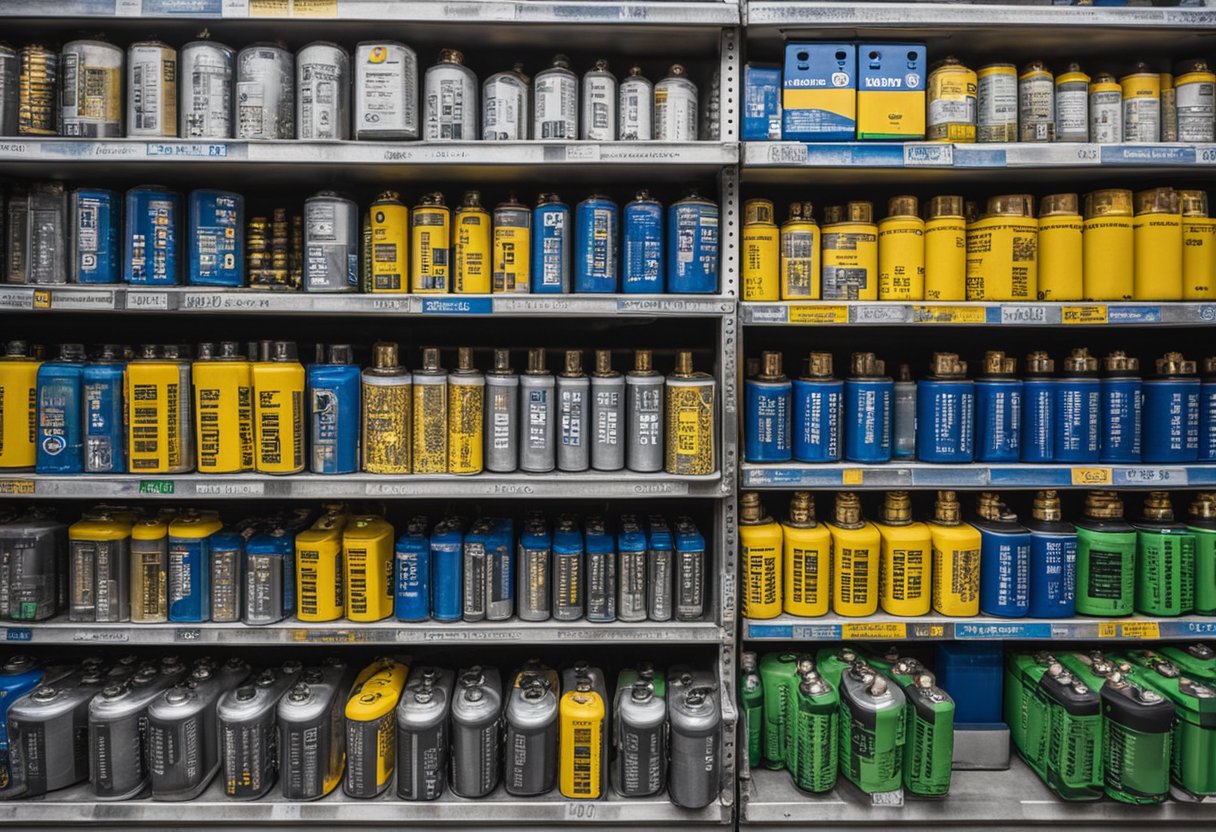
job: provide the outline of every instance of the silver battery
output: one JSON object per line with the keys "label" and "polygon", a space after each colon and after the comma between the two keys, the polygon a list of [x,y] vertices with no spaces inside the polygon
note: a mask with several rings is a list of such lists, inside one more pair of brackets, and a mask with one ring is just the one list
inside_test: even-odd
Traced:
{"label": "silver battery", "polygon": [[[129,584],[130,537],[110,540],[70,540],[69,545],[70,590],[69,605],[69,620],[75,622],[116,623],[130,621]],[[108,515],[97,514],[85,516],[98,520],[109,519]]]}
{"label": "silver battery", "polygon": [[516,64],[512,70],[495,73],[482,82],[482,119],[481,136],[483,140],[515,141],[528,140],[530,111],[529,100],[529,78],[522,72],[523,64]]}
{"label": "silver battery", "polygon": [[584,547],[582,535],[575,518],[570,515],[563,515],[558,518],[554,528],[552,562],[552,616],[555,621],[570,621],[582,619],[585,611],[584,592]]}
{"label": "silver battery", "polygon": [[89,776],[88,733],[88,707],[91,700],[108,681],[102,665],[82,666],[66,675],[37,687],[14,702],[7,710],[7,735],[10,760],[10,781],[4,797],[34,797],[81,782]]}
{"label": "silver battery", "polygon": [[494,349],[494,366],[485,373],[486,391],[484,438],[484,466],[487,471],[505,473],[516,471],[519,466],[520,376],[511,369],[509,349]]}
{"label": "silver battery", "polygon": [[497,669],[475,666],[459,671],[451,709],[451,791],[458,796],[468,798],[484,797],[494,790],[500,779],[501,758],[499,740],[502,724],[503,696],[500,675]]}
{"label": "silver battery", "polygon": [[590,454],[590,464],[593,469],[607,471],[622,470],[625,466],[625,447],[626,439],[624,430],[626,399],[625,377],[611,367],[611,350],[596,350],[596,370],[590,375],[591,419],[592,430]]}
{"label": "silver battery", "polygon": [[675,609],[676,619],[682,621],[700,620],[704,616],[706,581],[706,556],[704,540],[692,519],[688,517],[678,517],[675,526]]}
{"label": "silver battery", "polygon": [[565,354],[564,371],[556,376],[556,397],[558,438],[556,460],[558,470],[574,472],[585,471],[590,467],[589,410],[590,379],[582,372],[582,351],[569,349]]}
{"label": "silver battery", "polygon": [[16,50],[5,44],[0,44],[0,136],[14,136],[18,134],[19,88],[19,56]]}
{"label": "silver battery", "polygon": [[435,800],[441,796],[446,786],[449,751],[449,724],[455,676],[452,671],[435,667],[414,667],[396,708],[397,728],[396,765],[397,777],[397,796],[403,800]]}
{"label": "silver battery", "polygon": [[303,46],[297,53],[295,60],[296,138],[303,140],[350,140],[351,120],[351,86],[350,57],[344,48],[332,43],[320,41]]}
{"label": "silver battery", "polygon": [[617,619],[626,622],[637,622],[646,620],[648,612],[647,582],[648,574],[648,560],[647,533],[635,515],[622,515],[619,521],[617,553]]}
{"label": "silver battery", "polygon": [[106,42],[95,40],[78,40],[64,44],[61,55],[60,119],[60,134],[67,137],[84,138],[119,138],[124,136],[123,86],[125,78],[124,67],[125,55],[122,49]]}
{"label": "silver battery", "polygon": [[180,445],[180,463],[167,469],[169,473],[185,473],[193,470],[197,459],[196,448],[196,435],[193,425],[192,416],[194,408],[192,380],[192,363],[189,346],[166,343],[161,349],[161,359],[176,363],[178,368],[177,434]]}
{"label": "silver battery", "polygon": [[206,40],[196,40],[184,45],[179,53],[180,105],[178,112],[178,137],[185,139],[220,139],[233,137],[234,94],[236,73],[234,50],[226,45]]}
{"label": "silver battery", "polygon": [[664,469],[664,377],[653,369],[653,356],[651,350],[636,350],[634,369],[625,376],[627,433],[626,444],[626,467],[633,472],[655,472]]}
{"label": "silver battery", "polygon": [[552,542],[543,516],[538,512],[528,514],[519,540],[515,568],[517,579],[516,597],[517,601],[516,615],[523,621],[543,621],[551,618],[551,580]]}
{"label": "silver battery", "polygon": [[1100,72],[1091,79],[1089,98],[1089,140],[1098,144],[1114,144],[1121,143],[1123,139],[1123,114],[1122,89],[1116,78],[1108,73]]}
{"label": "silver battery", "polygon": [[1184,62],[1178,66],[1175,76],[1175,105],[1178,128],[1178,140],[1184,142],[1209,143],[1216,141],[1216,81],[1213,81],[1208,62],[1202,59],[1192,59]]}
{"label": "silver battery", "polygon": [[652,83],[642,75],[641,67],[635,65],[630,68],[629,75],[619,83],[619,138],[623,141],[651,140],[654,136],[653,120],[654,110],[654,91]]}
{"label": "silver battery", "polygon": [[368,41],[356,45],[354,79],[354,130],[356,139],[415,140],[419,138],[418,102],[418,63],[416,53],[406,45],[393,41]]}
{"label": "silver battery", "polygon": [[236,58],[236,137],[240,139],[295,139],[295,82],[294,59],[291,53],[279,45],[271,43],[256,43],[241,50]]}
{"label": "silver battery", "polygon": [[463,607],[462,619],[467,622],[484,621],[487,616],[490,558],[486,543],[492,534],[494,521],[490,518],[482,517],[474,522],[465,538],[463,546],[462,569]]}
{"label": "silver battery", "polygon": [[28,515],[0,525],[0,619],[12,621],[38,621],[54,617],[64,605],[66,596],[67,570],[64,555],[67,550],[67,527],[49,518],[36,515]]}
{"label": "silver battery", "polygon": [[614,786],[620,795],[627,798],[646,797],[662,791],[666,780],[667,756],[667,710],[665,698],[657,692],[652,680],[640,679],[631,685],[618,687],[613,716],[615,725],[613,734],[616,756],[613,766]]}
{"label": "silver battery", "polygon": [[8,222],[6,251],[7,257],[6,282],[12,284],[36,285],[63,284],[67,282],[70,251],[68,228],[68,197],[62,183],[35,183],[26,188],[13,190],[9,197],[7,209]]}
{"label": "silver battery", "polygon": [[598,141],[615,141],[617,137],[618,120],[617,116],[618,94],[616,77],[610,71],[606,60],[600,59],[595,62],[594,68],[584,73],[582,85],[579,139]]}
{"label": "silver battery", "polygon": [[654,137],[655,141],[680,142],[689,142],[698,140],[698,93],[696,85],[687,77],[684,66],[673,63],[667,76],[654,86]]}
{"label": "silver battery", "polygon": [[[1083,74],[1079,64],[1073,63],[1055,80],[1055,142],[1087,142],[1089,138],[1089,78]],[[1062,76],[1073,74],[1081,76],[1075,79],[1062,80]]]}
{"label": "silver battery", "polygon": [[538,796],[551,791],[557,783],[558,753],[559,680],[555,671],[535,663],[519,671],[508,693],[505,711],[506,734],[505,743],[504,782],[506,793],[517,796]]}
{"label": "silver battery", "polygon": [[426,70],[424,81],[423,138],[428,141],[445,140],[459,141],[476,140],[478,136],[477,80],[474,72],[463,64],[463,54],[457,50],[445,49],[440,51],[439,62]]}
{"label": "silver battery", "polygon": [[586,619],[591,622],[610,622],[616,620],[616,595],[617,573],[616,542],[603,518],[598,516],[591,516],[585,519],[584,527],[585,549],[584,555],[586,614]]}
{"label": "silver battery", "polygon": [[244,605],[242,600],[244,579],[243,571],[244,549],[240,543],[243,539],[237,535],[223,534],[220,543],[215,542],[217,536],[212,535],[210,587],[211,620],[215,622],[230,623],[241,621]]}
{"label": "silver battery", "polygon": [[533,84],[533,105],[534,111],[532,137],[537,140],[569,140],[578,138],[578,79],[569,67],[569,59],[564,55],[556,55],[549,67],[536,74]]}
{"label": "silver battery", "polygon": [[344,711],[353,676],[346,664],[334,658],[328,658],[322,666],[306,668],[291,688],[280,698],[277,708],[281,793],[288,800],[315,800],[329,793],[341,780],[345,758],[345,728]]}
{"label": "silver battery", "polygon": [[127,81],[126,136],[131,137],[176,137],[178,133],[178,56],[176,50],[161,41],[142,41],[130,45],[127,54]]}
{"label": "silver battery", "polygon": [[[275,623],[285,618],[295,599],[286,597],[287,589],[295,584],[295,576],[286,574],[292,568],[293,557],[280,552],[259,552],[253,553],[246,551],[244,558],[245,565],[242,620],[249,625],[261,625]],[[287,549],[291,547],[292,532],[282,527],[276,527],[263,533],[278,539],[287,538]]]}
{"label": "silver battery", "polygon": [[217,715],[222,764],[221,783],[225,797],[240,800],[260,798],[269,792],[276,780],[278,768],[277,728],[276,715],[279,700],[295,683],[303,669],[299,661],[289,661],[277,669],[267,668],[223,695],[217,704]]}
{"label": "silver battery", "polygon": [[649,517],[647,568],[647,596],[648,618],[653,621],[668,621],[674,617],[675,609],[673,582],[675,567],[674,539],[665,519],[657,514]]}
{"label": "silver battery", "polygon": [[130,545],[131,621],[141,623],[162,623],[168,621],[168,543],[167,522],[158,518],[144,518],[136,522],[135,528],[156,529],[157,536],[153,537],[145,531],[138,536],[133,533]]}
{"label": "silver battery", "polygon": [[307,199],[304,208],[304,290],[312,292],[353,292],[358,290],[358,268],[360,244],[358,205],[333,191],[322,191]]}
{"label": "silver battery", "polygon": [[668,698],[670,761],[668,791],[671,802],[680,807],[692,809],[704,808],[717,799],[721,790],[721,711],[717,685],[709,674],[694,671],[692,684],[668,684]]}
{"label": "silver battery", "polygon": [[520,377],[521,413],[522,418],[519,469],[526,472],[548,472],[555,469],[556,460],[555,379],[545,366],[545,353],[543,348],[535,348],[528,351],[528,370]]}
{"label": "silver battery", "polygon": [[1018,133],[1020,142],[1051,142],[1055,140],[1055,84],[1053,75],[1042,63],[1037,61],[1026,66],[1018,77]]}

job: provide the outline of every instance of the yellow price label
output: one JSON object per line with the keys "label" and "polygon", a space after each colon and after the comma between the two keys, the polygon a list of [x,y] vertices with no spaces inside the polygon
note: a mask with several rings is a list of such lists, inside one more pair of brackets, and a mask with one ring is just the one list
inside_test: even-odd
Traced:
{"label": "yellow price label", "polygon": [[917,305],[913,307],[913,322],[940,323],[981,324],[986,322],[987,313],[985,306],[939,306]]}
{"label": "yellow price label", "polygon": [[907,639],[907,627],[906,623],[888,622],[868,622],[864,623],[842,623],[842,639]]}
{"label": "yellow price label", "polygon": [[1086,306],[1063,306],[1061,312],[1061,320],[1063,324],[1108,324],[1108,311],[1106,305],[1088,305]]}
{"label": "yellow price label", "polygon": [[825,324],[848,323],[848,307],[841,305],[821,305],[817,304],[793,306],[789,307],[789,322],[801,324]]}
{"label": "yellow price label", "polygon": [[864,474],[864,469],[858,468],[851,468],[842,470],[842,485],[848,485],[859,486],[863,484]]}
{"label": "yellow price label", "polygon": [[1108,485],[1112,484],[1112,468],[1077,468],[1073,467],[1071,471],[1071,481],[1073,486],[1085,486]]}
{"label": "yellow price label", "polygon": [[35,290],[33,294],[32,306],[36,309],[50,309],[52,305],[52,296],[50,290]]}
{"label": "yellow price label", "polygon": [[337,17],[337,0],[249,0],[249,16],[254,17]]}
{"label": "yellow price label", "polygon": [[31,480],[9,479],[11,480],[0,480],[0,494],[9,495],[33,495],[35,492],[35,482]]}
{"label": "yellow price label", "polygon": [[1104,621],[1099,623],[1098,628],[1098,638],[1115,638],[1118,634],[1118,624],[1115,622]]}
{"label": "yellow price label", "polygon": [[1160,639],[1160,630],[1159,623],[1155,621],[1126,621],[1119,624],[1122,638],[1137,639]]}

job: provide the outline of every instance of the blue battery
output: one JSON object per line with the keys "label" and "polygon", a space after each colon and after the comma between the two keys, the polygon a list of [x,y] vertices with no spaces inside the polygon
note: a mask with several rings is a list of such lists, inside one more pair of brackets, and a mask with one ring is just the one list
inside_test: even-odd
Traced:
{"label": "blue battery", "polygon": [[676,518],[674,542],[676,559],[675,578],[675,597],[676,619],[682,621],[700,620],[704,615],[706,566],[705,539],[691,518],[684,516]]}
{"label": "blue battery", "polygon": [[1054,461],[1070,463],[1091,463],[1100,461],[1099,419],[1100,415],[1101,385],[1097,375],[1097,359],[1089,355],[1088,350],[1081,348],[1074,350],[1064,361],[1063,373],[1055,382],[1053,422]]}
{"label": "blue battery", "polygon": [[431,579],[431,544],[428,536],[429,522],[425,516],[416,516],[409,520],[405,530],[398,538],[395,545],[394,592],[394,615],[397,620],[413,622],[425,621],[430,617]]}
{"label": "blue battery", "polygon": [[832,354],[822,353],[811,353],[804,367],[803,376],[792,381],[792,456],[798,462],[835,462],[841,458],[841,411],[844,383],[833,377]]}
{"label": "blue battery", "polygon": [[125,473],[124,377],[125,363],[120,358],[120,346],[104,345],[97,358],[85,365],[82,374],[82,392],[84,404],[84,470],[91,473]]}
{"label": "blue battery", "polygon": [[7,658],[0,667],[0,781],[6,784],[15,783],[10,766],[12,755],[9,744],[7,716],[8,710],[16,701],[39,686],[44,678],[43,660],[26,655],[16,655]]}
{"label": "blue battery", "polygon": [[919,382],[917,392],[916,442],[918,460],[932,463],[968,463],[974,459],[974,384],[966,378],[966,365],[954,353],[934,353],[931,374]]}
{"label": "blue battery", "polygon": [[1054,361],[1041,351],[1035,351],[1028,356],[1022,382],[1022,396],[1020,450],[1020,461],[1030,463],[1045,463],[1054,461],[1055,394]]}
{"label": "blue battery", "polygon": [[615,202],[601,195],[594,195],[577,204],[575,216],[575,258],[574,291],[578,293],[614,293],[618,291],[619,266],[619,209]]}
{"label": "blue battery", "polygon": [[741,137],[743,141],[778,141],[782,138],[781,109],[782,85],[782,71],[779,66],[758,64],[749,62],[744,65]]}
{"label": "blue battery", "polygon": [[585,522],[584,547],[586,585],[585,600],[587,621],[600,623],[616,621],[616,561],[615,538],[601,517],[588,517]]}
{"label": "blue battery", "polygon": [[1196,374],[1196,362],[1185,360],[1180,353],[1168,353],[1156,362],[1157,377],[1144,380],[1142,387],[1143,401],[1142,457],[1145,463],[1184,463],[1197,461],[1199,456],[1200,410],[1201,384]]}
{"label": "blue battery", "polygon": [[[1028,616],[1036,618],[1064,618],[1075,616],[1075,598],[1077,536],[1074,525],[1059,520],[1059,502],[1055,499],[1053,512],[1045,514],[1039,509],[1044,493],[1053,494],[1053,492],[1040,492],[1035,501],[1035,518],[1026,523],[1030,536]],[[1040,515],[1055,519],[1039,519]]]}
{"label": "blue battery", "polygon": [[80,284],[112,284],[120,282],[119,235],[121,222],[119,193],[104,189],[78,188],[72,192],[70,208],[72,243],[72,282]]}
{"label": "blue battery", "polygon": [[980,597],[981,613],[1002,617],[1024,617],[1029,611],[1029,589],[1031,536],[1029,531],[1017,522],[1016,514],[1008,510],[994,495],[980,494],[980,516],[973,520],[973,525],[981,532]]}
{"label": "blue battery", "polygon": [[517,604],[516,614],[523,620],[536,621],[550,619],[552,612],[552,541],[548,523],[541,511],[528,512],[521,529],[517,550],[515,571],[517,576],[516,592]]}
{"label": "blue battery", "polygon": [[1023,383],[1016,378],[1016,359],[1001,352],[986,352],[985,357],[985,373],[975,379],[975,460],[982,462],[1018,462],[1020,453]]}
{"label": "blue battery", "polygon": [[134,285],[171,286],[178,284],[177,242],[180,211],[180,195],[161,186],[140,186],[127,191],[125,197],[124,248],[124,281]]}
{"label": "blue battery", "polygon": [[718,291],[720,235],[720,214],[718,205],[694,194],[672,204],[668,209],[667,234],[667,291],[678,294],[712,294]]}
{"label": "blue battery", "polygon": [[515,565],[515,547],[513,521],[509,518],[494,518],[486,548],[487,562],[487,585],[486,620],[497,621],[507,620],[514,615]]}
{"label": "blue battery", "polygon": [[1198,461],[1205,462],[1216,461],[1216,358],[1207,358],[1204,362],[1204,375],[1201,383],[1200,396],[1200,435]]}
{"label": "blue battery", "polygon": [[[271,623],[294,614],[296,607],[296,583],[295,536],[299,530],[273,519],[256,524],[258,529],[246,539],[244,534],[225,531],[217,533],[211,537],[213,557],[215,553],[243,543],[246,566],[252,558],[255,564],[269,564],[276,560],[281,562],[280,570],[282,586],[261,586],[260,568],[245,569],[245,616],[256,610],[258,623]],[[263,599],[275,599],[276,591],[281,594],[278,609]]]}
{"label": "blue battery", "polygon": [[358,472],[359,458],[361,378],[359,367],[353,363],[353,352],[350,345],[338,344],[327,347],[325,363],[308,365],[307,380],[309,411],[309,434],[311,459],[310,470],[318,474],[345,474]]}
{"label": "blue battery", "polygon": [[83,377],[85,353],[81,344],[60,344],[58,358],[40,365],[37,374],[37,424],[36,473],[80,474],[84,470]]}
{"label": "blue battery", "polygon": [[583,535],[576,518],[570,515],[559,516],[554,528],[552,548],[552,615],[555,620],[565,621],[582,619],[585,611],[586,593]]}
{"label": "blue battery", "polygon": [[168,541],[168,620],[172,622],[196,623],[209,621],[211,617],[211,602],[212,544],[211,537],[174,537],[171,532]]}
{"label": "blue battery", "polygon": [[463,593],[462,566],[464,521],[459,518],[451,517],[440,521],[433,530],[430,539],[431,617],[439,621],[453,621],[461,619],[463,612]]}
{"label": "blue battery", "polygon": [[530,289],[533,294],[548,294],[567,293],[571,292],[571,220],[569,207],[561,201],[556,194],[542,193],[533,212],[532,225],[532,236]]}
{"label": "blue battery", "polygon": [[760,375],[745,380],[744,436],[744,459],[748,462],[778,462],[789,461],[792,455],[790,433],[792,384],[782,371],[782,353],[765,351],[762,355],[762,366]]}
{"label": "blue battery", "polygon": [[876,359],[872,353],[854,353],[852,357],[852,375],[844,381],[844,458],[849,462],[872,463],[889,462],[891,458],[891,409],[894,381],[886,375],[883,362]]}
{"label": "blue battery", "polygon": [[660,202],[651,198],[647,190],[637,192],[634,200],[625,205],[623,211],[623,249],[621,291],[625,293],[663,293],[665,289],[665,263],[663,239],[663,209]]}
{"label": "blue battery", "polygon": [[192,285],[239,287],[244,285],[244,260],[243,243],[245,226],[243,197],[237,193],[219,190],[199,189],[188,194],[188,225],[187,284]]}
{"label": "blue battery", "polygon": [[1101,380],[1100,437],[1101,448],[1100,461],[1110,463],[1136,463],[1141,461],[1142,397],[1142,382],[1140,376],[1138,359],[1127,356],[1123,351],[1115,351],[1103,358],[1103,376]]}

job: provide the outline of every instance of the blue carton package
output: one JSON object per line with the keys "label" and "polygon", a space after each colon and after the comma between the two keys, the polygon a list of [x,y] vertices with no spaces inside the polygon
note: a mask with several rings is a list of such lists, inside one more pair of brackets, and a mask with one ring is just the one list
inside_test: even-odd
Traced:
{"label": "blue carton package", "polygon": [[787,140],[816,141],[850,141],[855,139],[856,131],[857,94],[856,47],[850,43],[788,43],[785,50],[782,99],[783,138]]}
{"label": "blue carton package", "polygon": [[742,137],[744,141],[780,140],[782,136],[781,109],[781,70],[778,66],[747,63],[744,70],[744,95]]}
{"label": "blue carton package", "polygon": [[924,139],[925,133],[926,46],[916,43],[858,44],[857,138],[867,140],[881,139],[906,141]]}

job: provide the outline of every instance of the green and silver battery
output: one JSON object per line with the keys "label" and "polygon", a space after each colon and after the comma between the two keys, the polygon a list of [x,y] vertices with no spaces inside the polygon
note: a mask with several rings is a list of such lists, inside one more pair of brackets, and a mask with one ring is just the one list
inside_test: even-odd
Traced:
{"label": "green and silver battery", "polygon": [[1134,607],[1135,565],[1137,531],[1123,520],[1123,502],[1116,491],[1094,491],[1087,494],[1082,518],[1076,522],[1077,538],[1077,569],[1075,606],[1077,614],[1103,616],[1123,616],[1132,614]]}
{"label": "green and silver battery", "polygon": [[1216,686],[1216,649],[1205,643],[1194,643],[1183,647],[1173,646],[1162,647],[1157,651],[1164,657],[1177,666],[1187,676],[1210,686]]}
{"label": "green and silver battery", "polygon": [[1113,671],[1100,689],[1104,721],[1103,744],[1103,758],[1105,790],[1108,797],[1125,803],[1140,804],[1158,803],[1164,800],[1169,790],[1174,706],[1158,692],[1131,682],[1121,671]]}
{"label": "green and silver battery", "polygon": [[1050,730],[1050,709],[1039,683],[1055,660],[1049,653],[1032,653],[1012,653],[1007,656],[1004,683],[1004,715],[1011,732],[1011,739],[1015,748],[1035,773],[1046,782],[1046,764]]}
{"label": "green and silver battery", "polygon": [[916,659],[898,661],[891,671],[893,679],[903,690],[906,700],[903,782],[908,793],[922,797],[945,797],[950,790],[954,742],[954,700],[937,684],[934,675],[923,668]]}
{"label": "green and silver battery", "polygon": [[743,652],[740,660],[741,672],[740,693],[748,740],[748,756],[749,766],[753,768],[760,766],[763,754],[764,718],[764,690],[759,672],[757,655],[753,652]]}
{"label": "green and silver battery", "polygon": [[836,690],[840,689],[842,674],[862,657],[861,653],[855,648],[849,645],[840,645],[836,647],[819,649],[814,658],[815,668]]}
{"label": "green and silver battery", "polygon": [[1194,609],[1195,591],[1195,563],[1196,537],[1183,522],[1175,522],[1173,509],[1168,492],[1156,491],[1149,493],[1144,502],[1142,516],[1134,525],[1137,531],[1136,577],[1135,584],[1135,608],[1138,613],[1156,616],[1179,616],[1190,612]]}
{"label": "green and silver battery", "polygon": [[1056,662],[1052,662],[1039,680],[1039,692],[1047,708],[1049,719],[1047,734],[1045,765],[1047,785],[1063,799],[1072,801],[1095,800],[1102,798],[1104,789],[1102,757],[1103,724],[1099,691]]}
{"label": "green and silver battery", "polygon": [[771,770],[788,767],[791,756],[790,748],[793,735],[793,717],[796,706],[797,689],[800,682],[798,674],[799,654],[784,652],[764,654],[759,661],[759,673],[763,688],[763,765]]}
{"label": "green and silver battery", "polygon": [[839,749],[841,773],[864,793],[871,794],[898,791],[902,783],[905,730],[905,698],[902,692],[873,669],[859,662],[842,674],[840,690]]}
{"label": "green and silver battery", "polygon": [[838,724],[840,717],[840,703],[838,693],[818,672],[813,670],[802,674],[798,692],[795,722],[796,763],[794,781],[797,788],[814,793],[823,793],[831,790],[836,784],[838,769]]}

